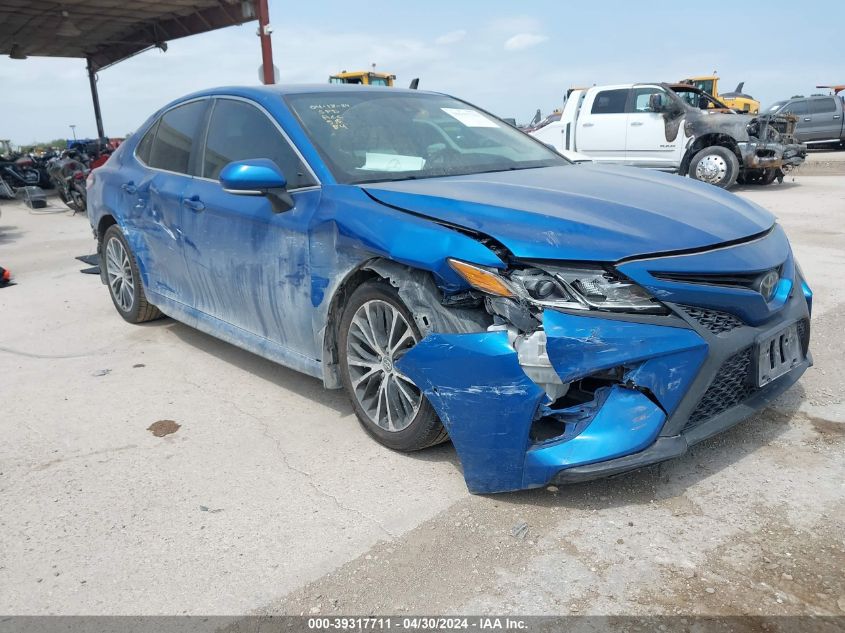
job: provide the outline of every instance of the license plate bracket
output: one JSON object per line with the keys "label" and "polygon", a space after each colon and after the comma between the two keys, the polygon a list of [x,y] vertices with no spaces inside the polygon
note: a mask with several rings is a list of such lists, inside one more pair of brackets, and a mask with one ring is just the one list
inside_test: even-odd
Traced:
{"label": "license plate bracket", "polygon": [[798,331],[798,324],[794,323],[773,334],[759,340],[757,344],[757,386],[762,387],[770,383],[788,372],[803,361],[803,353]]}

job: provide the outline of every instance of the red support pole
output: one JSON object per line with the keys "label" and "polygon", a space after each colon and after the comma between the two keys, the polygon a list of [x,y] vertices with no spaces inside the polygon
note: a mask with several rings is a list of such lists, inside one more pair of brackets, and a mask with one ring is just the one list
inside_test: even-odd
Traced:
{"label": "red support pole", "polygon": [[263,83],[266,85],[275,84],[275,77],[270,32],[268,28],[269,24],[269,15],[268,0],[255,0],[259,25],[259,35],[261,44],[263,75]]}

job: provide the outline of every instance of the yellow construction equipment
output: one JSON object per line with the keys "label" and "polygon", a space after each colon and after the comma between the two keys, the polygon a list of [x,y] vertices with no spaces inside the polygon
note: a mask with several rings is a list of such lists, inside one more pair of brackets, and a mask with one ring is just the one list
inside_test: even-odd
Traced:
{"label": "yellow construction equipment", "polygon": [[759,113],[760,106],[760,102],[749,95],[742,92],[744,84],[744,82],[740,82],[734,92],[718,93],[718,84],[719,78],[715,72],[711,75],[694,77],[682,80],[680,83],[691,85],[709,94],[729,107],[737,111],[753,114]]}
{"label": "yellow construction equipment", "polygon": [[396,75],[371,71],[347,71],[345,70],[337,74],[330,76],[329,83],[338,84],[356,84],[393,87]]}

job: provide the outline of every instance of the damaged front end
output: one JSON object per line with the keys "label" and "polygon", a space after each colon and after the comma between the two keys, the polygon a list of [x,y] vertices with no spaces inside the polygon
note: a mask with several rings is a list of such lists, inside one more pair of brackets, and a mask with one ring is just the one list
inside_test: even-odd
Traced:
{"label": "damaged front end", "polygon": [[747,170],[779,169],[783,174],[801,165],[806,159],[807,147],[799,142],[794,135],[797,119],[795,115],[761,115],[754,117],[746,126],[748,140],[738,143],[743,166]]}
{"label": "damaged front end", "polygon": [[[722,365],[730,366],[738,351],[752,350],[758,337],[791,322],[803,322],[808,341],[808,301],[779,228],[758,244],[752,242],[735,246],[715,257],[782,271],[782,285],[770,301],[728,291],[726,302],[748,300],[747,313],[737,316],[710,310],[736,322],[730,333],[712,331],[687,310],[701,288],[645,272],[640,262],[613,267],[547,265],[537,262],[517,264],[506,273],[461,262],[450,262],[467,279],[492,321],[483,331],[431,332],[397,362],[397,367],[417,385],[432,404],[448,432],[461,461],[468,489],[474,493],[502,492],[606,476],[681,455],[689,445],[738,422],[791,385],[810,363],[808,355],[782,379],[757,390],[750,382],[753,370],[743,364],[740,391],[744,395],[716,415],[690,421],[695,405],[713,398],[707,389],[718,382]],[[661,258],[648,265],[649,270],[699,263],[712,265],[713,251],[693,256]]]}

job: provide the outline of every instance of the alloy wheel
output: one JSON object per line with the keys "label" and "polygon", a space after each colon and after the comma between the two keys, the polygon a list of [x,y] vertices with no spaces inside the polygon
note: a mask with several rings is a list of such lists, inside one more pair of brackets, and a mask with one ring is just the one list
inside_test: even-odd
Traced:
{"label": "alloy wheel", "polygon": [[113,297],[123,312],[129,312],[132,308],[134,301],[135,282],[128,254],[122,242],[117,237],[110,237],[106,247],[106,268],[108,284]]}
{"label": "alloy wheel", "polygon": [[418,342],[416,334],[402,313],[394,306],[384,300],[370,300],[360,306],[352,318],[347,336],[347,362],[350,381],[357,401],[371,422],[390,432],[398,432],[407,428],[417,415],[422,402],[422,394],[409,378],[396,368],[396,363],[406,351]]}

